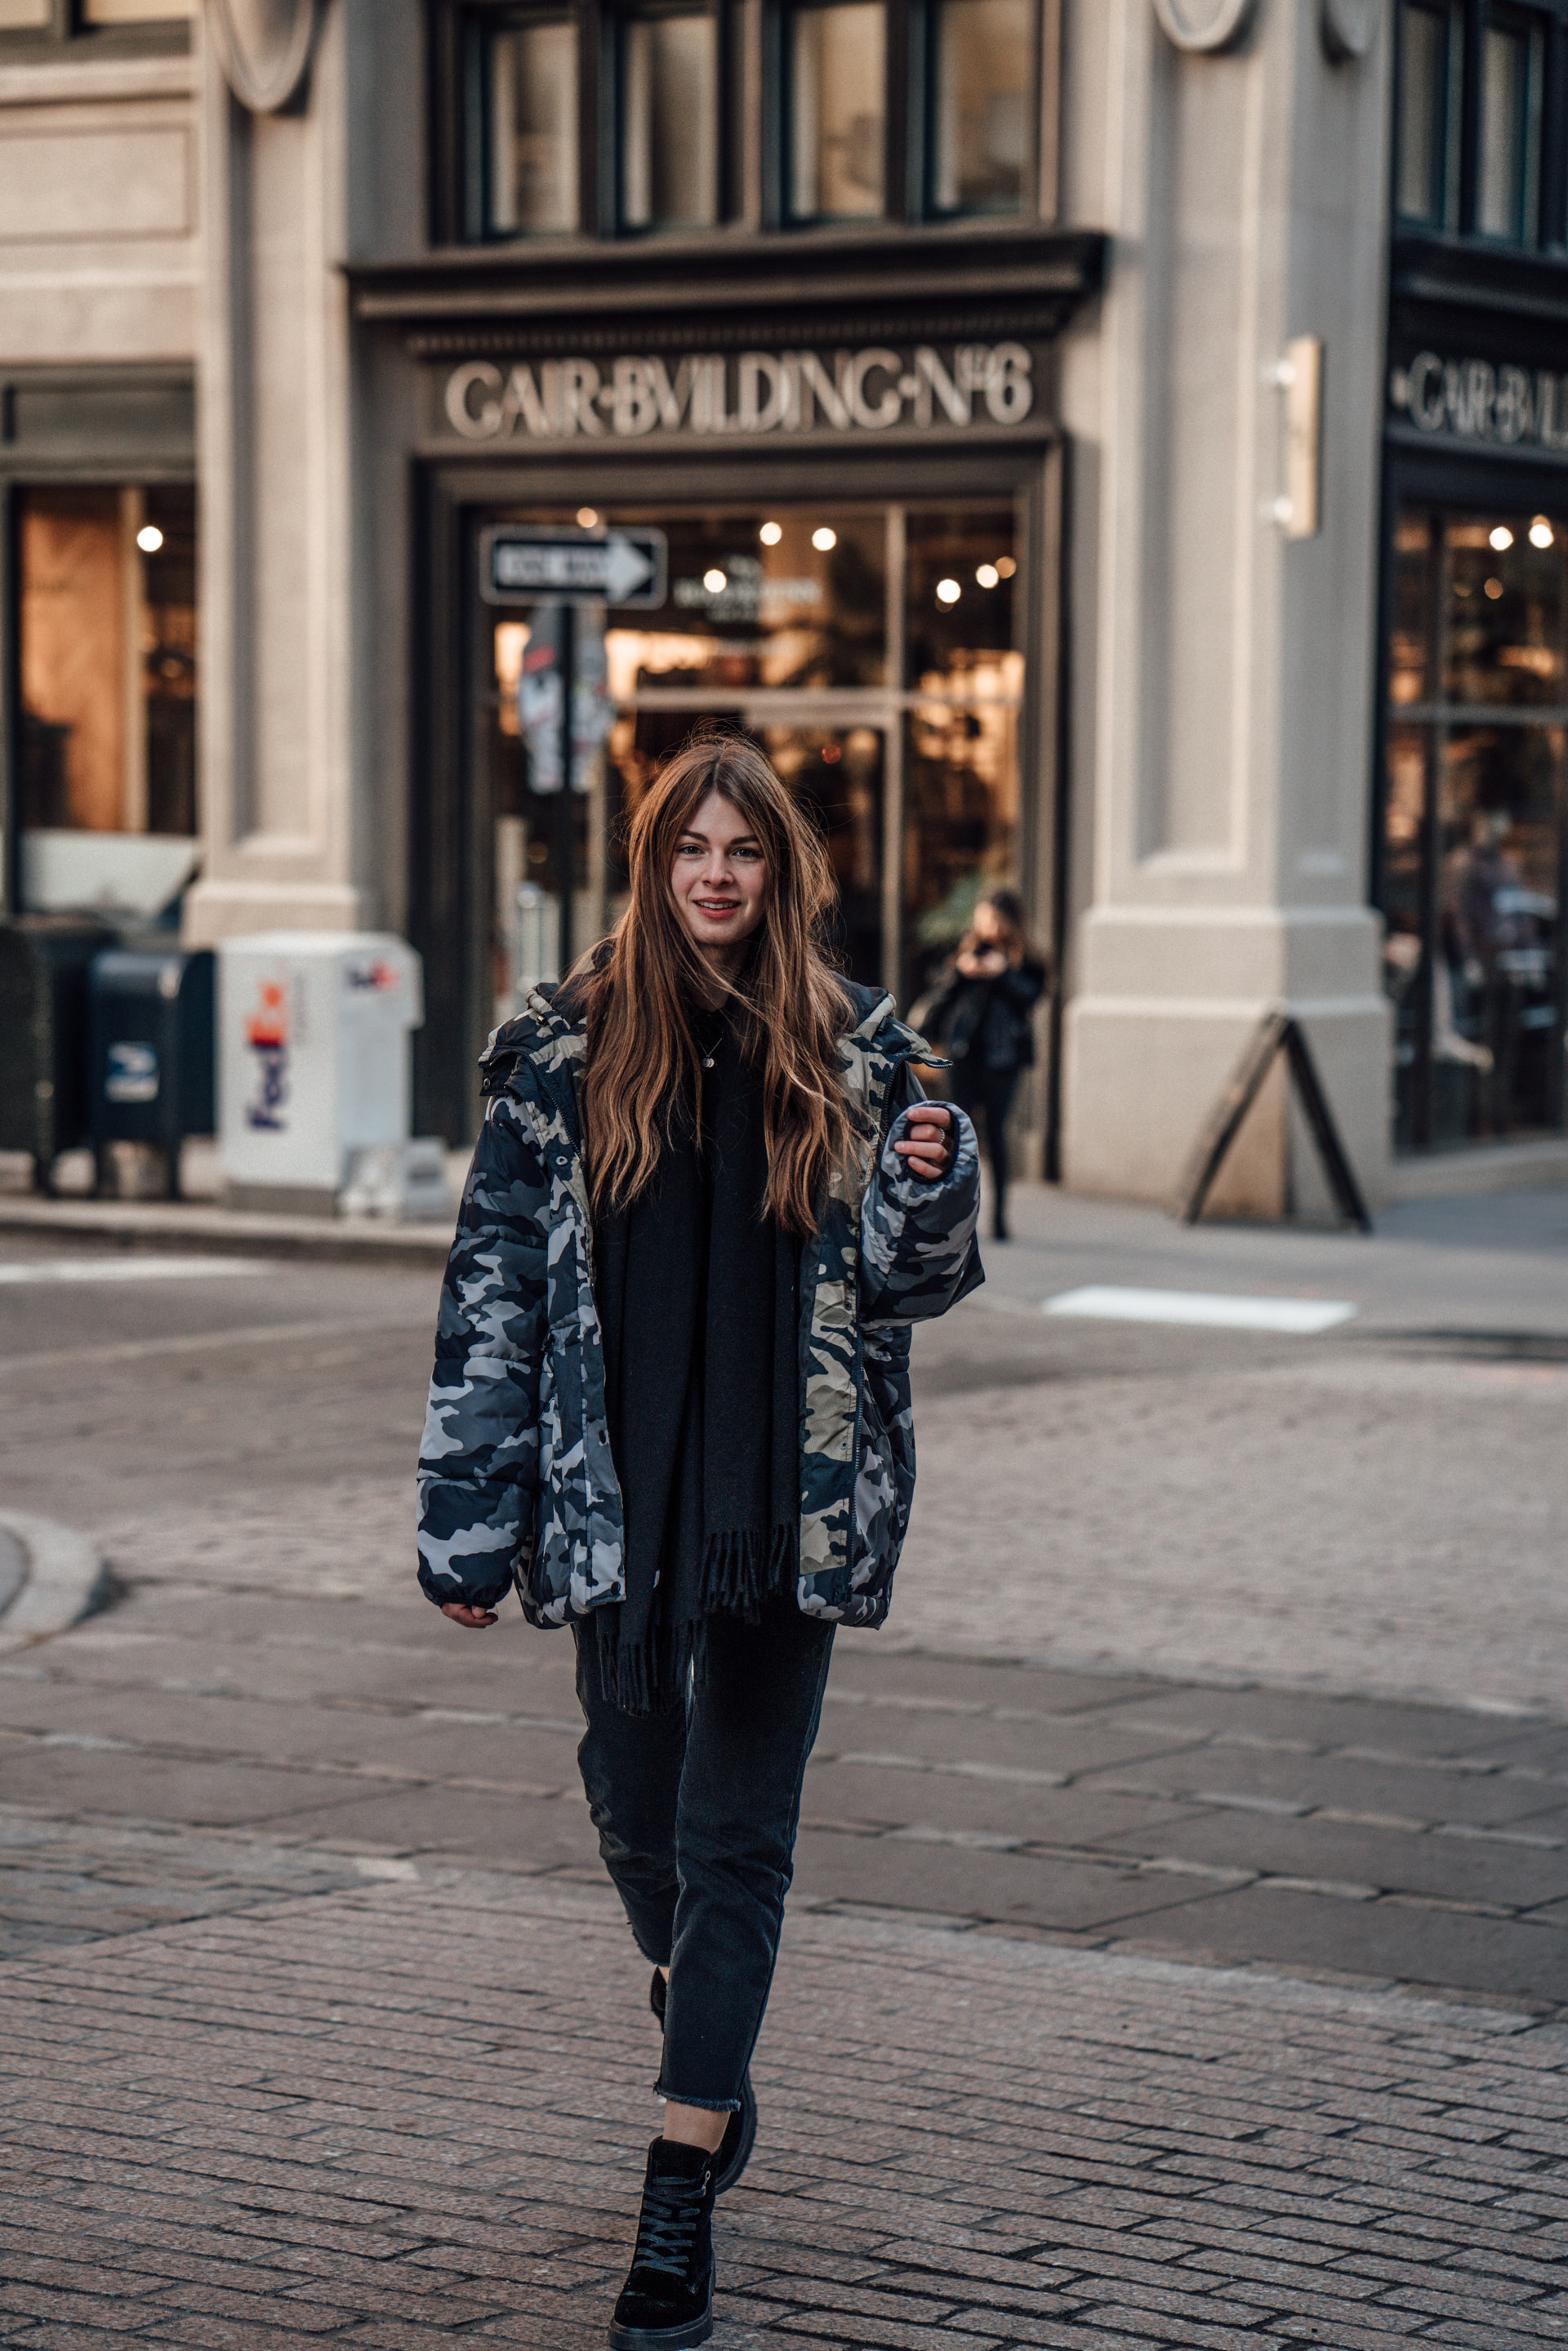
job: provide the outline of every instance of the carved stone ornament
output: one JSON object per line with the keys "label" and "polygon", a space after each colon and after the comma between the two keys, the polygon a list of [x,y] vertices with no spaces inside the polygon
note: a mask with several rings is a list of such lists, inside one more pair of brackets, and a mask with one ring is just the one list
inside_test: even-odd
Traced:
{"label": "carved stone ornament", "polygon": [[1164,31],[1176,47],[1189,52],[1218,52],[1238,43],[1245,34],[1256,11],[1257,0],[1154,0],[1155,12]]}
{"label": "carved stone ornament", "polygon": [[1381,0],[1321,0],[1320,29],[1323,47],[1330,58],[1337,62],[1361,59],[1367,55],[1376,37],[1382,16]]}
{"label": "carved stone ornament", "polygon": [[319,0],[208,0],[208,23],[226,79],[240,102],[255,113],[273,113],[287,106],[298,94],[308,68],[317,26]]}

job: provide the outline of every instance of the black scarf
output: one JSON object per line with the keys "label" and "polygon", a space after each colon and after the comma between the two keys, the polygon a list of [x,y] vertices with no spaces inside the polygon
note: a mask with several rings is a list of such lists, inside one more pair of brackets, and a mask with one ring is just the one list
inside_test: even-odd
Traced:
{"label": "black scarf", "polygon": [[610,1211],[597,1228],[595,1295],[602,1331],[610,1439],[624,1510],[626,1600],[592,1612],[603,1686],[623,1709],[641,1714],[680,1702],[706,1618],[717,1612],[756,1619],[765,1600],[793,1583],[799,1528],[798,1244],[760,1211],[768,1177],[760,1072],[743,1059],[732,1026],[714,1014],[696,1029],[705,1060],[696,1102],[686,1089],[653,1181],[630,1206]]}

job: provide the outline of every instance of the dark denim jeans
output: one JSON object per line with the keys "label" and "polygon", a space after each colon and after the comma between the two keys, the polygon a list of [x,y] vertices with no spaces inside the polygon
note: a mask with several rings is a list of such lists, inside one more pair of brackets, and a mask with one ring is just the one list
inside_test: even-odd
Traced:
{"label": "dark denim jeans", "polygon": [[986,1142],[993,1180],[993,1218],[998,1224],[1005,1219],[1005,1202],[1009,1178],[1007,1121],[1021,1071],[1017,1066],[998,1071],[985,1068],[972,1055],[956,1063],[951,1081],[951,1098],[973,1121],[977,1111],[983,1115]]}
{"label": "dark denim jeans", "polygon": [[587,1723],[578,1759],[601,1850],[643,1956],[670,1971],[660,2095],[712,2110],[735,2110],[768,2000],[789,1882],[804,1770],[816,1736],[832,1645],[832,1625],[802,1615],[792,1600],[770,1605],[758,1625],[716,1617],[707,1627],[707,1659],[685,1706],[649,1717],[630,1717],[602,1695],[594,1642],[578,1640],[578,1693]]}

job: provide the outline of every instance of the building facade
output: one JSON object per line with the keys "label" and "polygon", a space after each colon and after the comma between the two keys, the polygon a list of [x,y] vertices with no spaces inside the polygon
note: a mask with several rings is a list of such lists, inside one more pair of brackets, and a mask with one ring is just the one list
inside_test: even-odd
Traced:
{"label": "building facade", "polygon": [[[517,698],[533,610],[490,601],[482,559],[492,527],[657,529],[668,547],[664,604],[602,618],[610,734],[574,804],[570,927],[580,946],[612,918],[624,883],[623,822],[663,756],[699,724],[751,729],[827,827],[847,967],[916,1002],[990,882],[1020,886],[1057,967],[1024,1117],[1038,1166],[1080,1188],[1164,1197],[1260,1014],[1283,1001],[1301,1019],[1364,1188],[1385,1196],[1404,1152],[1563,1131],[1555,856],[1563,831],[1553,449],[1568,445],[1568,360],[1552,352],[1565,192],[1553,129],[1565,106],[1558,8],[1419,0],[0,0],[0,494],[7,502],[4,676],[7,887],[13,904],[178,905],[192,941],[278,926],[402,929],[426,960],[415,1120],[457,1142],[474,1130],[476,1051],[529,971],[549,968],[566,845],[526,749]],[[1282,1079],[1264,1089],[1216,1196],[1264,1212],[1314,1195]],[[1491,650],[1464,653],[1451,616],[1468,582]]]}

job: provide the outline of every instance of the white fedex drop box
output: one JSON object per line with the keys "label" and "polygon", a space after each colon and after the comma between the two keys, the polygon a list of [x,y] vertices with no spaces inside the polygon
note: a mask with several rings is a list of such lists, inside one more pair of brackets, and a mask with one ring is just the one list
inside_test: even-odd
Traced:
{"label": "white fedex drop box", "polygon": [[422,965],[418,954],[394,935],[282,931],[226,938],[218,947],[219,1144],[227,1198],[237,1207],[333,1214],[357,1154],[407,1143],[411,1113],[410,1033],[423,1023]]}

